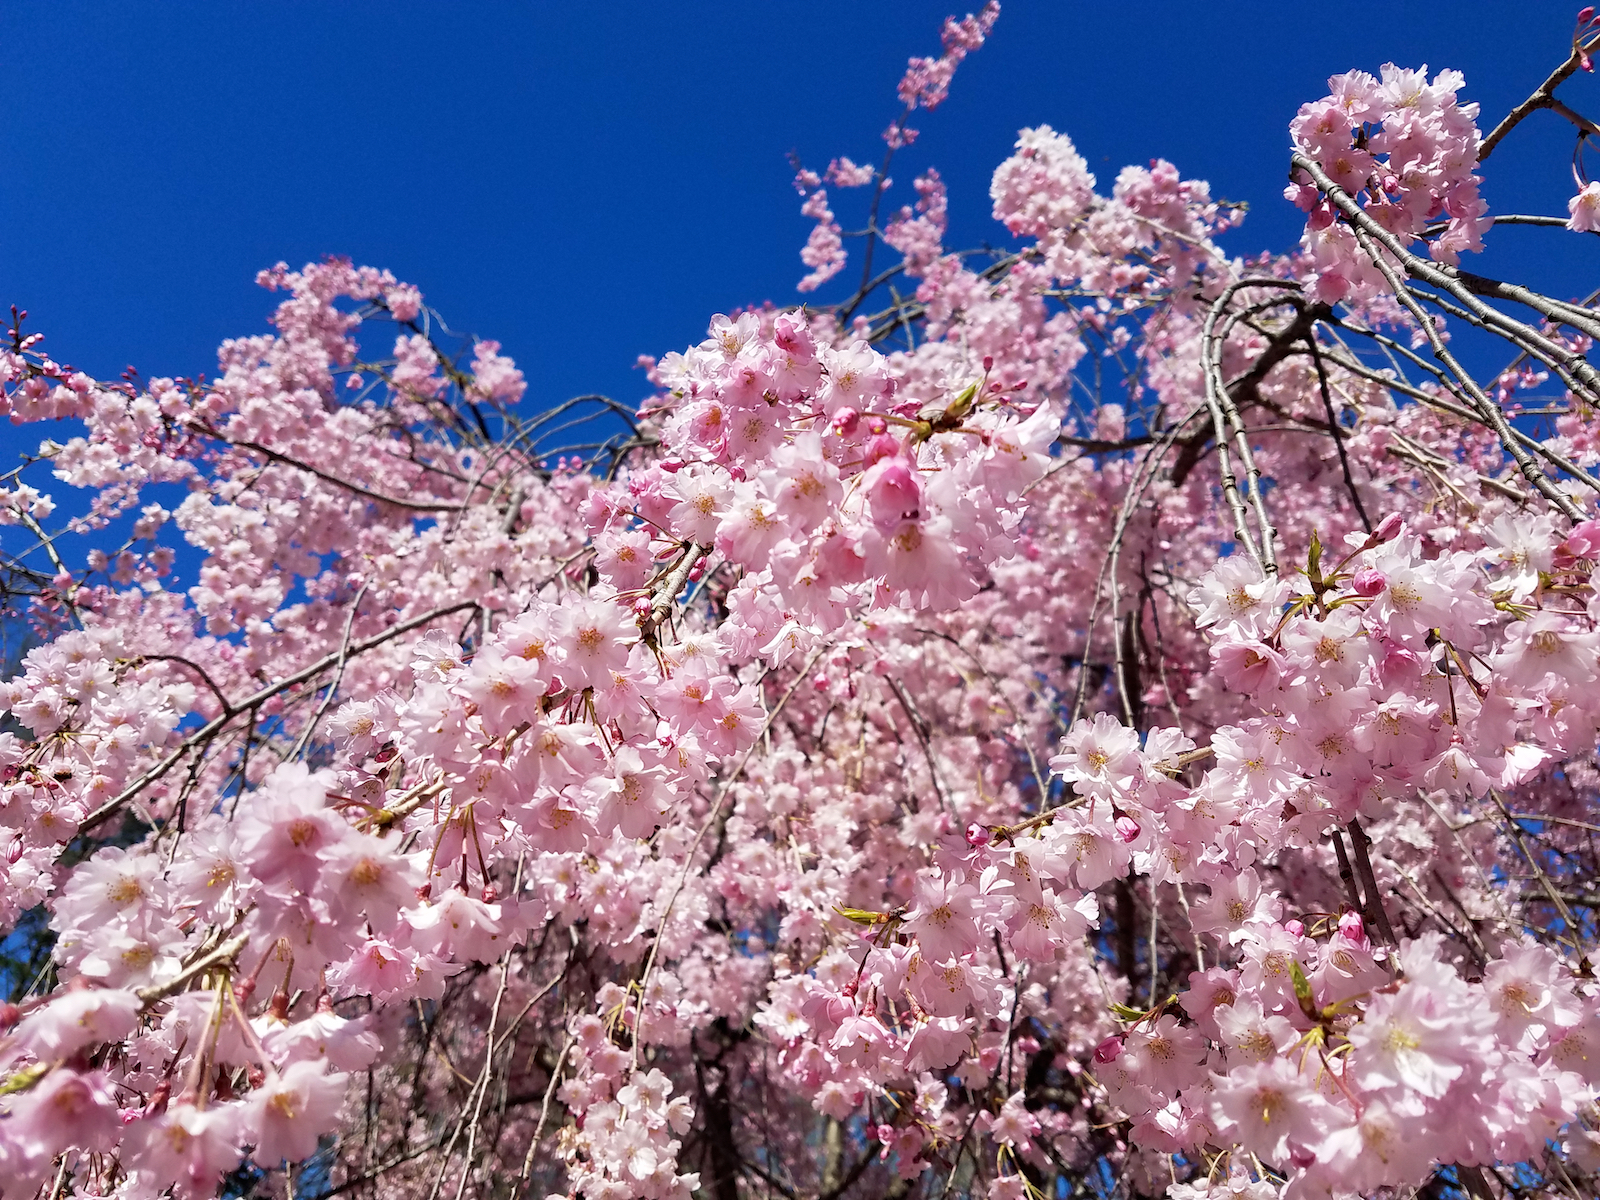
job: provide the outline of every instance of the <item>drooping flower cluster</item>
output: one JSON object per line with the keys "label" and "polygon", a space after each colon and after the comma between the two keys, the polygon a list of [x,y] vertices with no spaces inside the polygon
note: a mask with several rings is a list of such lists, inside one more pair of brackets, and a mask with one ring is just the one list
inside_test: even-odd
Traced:
{"label": "drooping flower cluster", "polygon": [[[1482,250],[1481,236],[1491,223],[1474,173],[1481,139],[1475,121],[1478,105],[1456,103],[1464,79],[1458,71],[1440,71],[1430,84],[1425,66],[1411,71],[1386,63],[1379,79],[1359,70],[1330,78],[1328,97],[1302,106],[1290,127],[1295,146],[1315,163],[1383,229],[1406,245],[1427,237],[1429,255],[1438,262],[1456,264],[1462,252]],[[1385,288],[1386,281],[1357,233],[1302,169],[1284,194],[1310,214],[1303,245],[1315,270],[1313,293],[1325,302],[1370,299]],[[1429,221],[1443,220],[1444,228],[1430,237]]]}
{"label": "drooping flower cluster", "polygon": [[[649,364],[657,393],[586,461],[548,453],[570,413],[523,414],[524,377],[496,343],[446,344],[416,287],[339,260],[260,277],[284,295],[271,334],[225,342],[214,382],[96,383],[15,328],[0,373],[13,421],[57,421],[30,478],[6,477],[0,527],[33,540],[7,579],[41,637],[0,691],[0,924],[0,1194],[275,1195],[292,1179],[389,1194],[758,1195],[1064,1196],[1112,1179],[1128,1196],[1340,1198],[1513,1181],[1522,1196],[1586,1194],[1600,1169],[1600,987],[1594,982],[1600,525],[1584,467],[1600,459],[1580,323],[1511,331],[1536,359],[1495,381],[1516,433],[1498,430],[1468,380],[1400,374],[1414,317],[1383,298],[1358,230],[1413,240],[1442,212],[1441,260],[1477,238],[1475,107],[1456,104],[1457,75],[1344,75],[1293,127],[1301,152],[1359,204],[1336,214],[1308,175],[1296,185],[1330,254],[1235,260],[1216,243],[1239,215],[1165,162],[1123,170],[1106,197],[1067,137],[1039,126],[995,172],[990,201],[1013,244],[985,260],[944,248],[950,198],[934,169],[881,234],[919,286],[882,315],[770,308],[714,317],[705,342]],[[821,187],[890,186],[880,172],[837,158],[809,191],[819,285],[843,262],[843,233]],[[914,62],[904,101],[932,109],[993,19],[947,23],[944,58]],[[1550,430],[1513,406],[1552,377],[1570,389]],[[92,496],[69,507],[50,494],[45,471]],[[1334,326],[1318,301],[1366,300]]]}

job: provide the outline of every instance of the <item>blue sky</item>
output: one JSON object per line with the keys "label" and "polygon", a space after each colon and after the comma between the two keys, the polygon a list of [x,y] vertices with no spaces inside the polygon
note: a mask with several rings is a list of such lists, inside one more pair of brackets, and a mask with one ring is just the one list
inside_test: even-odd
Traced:
{"label": "blue sky", "polygon": [[[25,306],[56,356],[105,377],[133,363],[146,375],[211,372],[221,338],[261,331],[273,299],[251,283],[259,267],[340,253],[412,280],[456,327],[500,340],[526,371],[534,404],[598,389],[633,404],[648,390],[633,361],[698,340],[711,313],[764,300],[792,304],[805,231],[785,156],[792,150],[819,170],[833,154],[876,161],[907,55],[935,53],[948,1],[615,4],[336,2],[137,3],[7,0],[0,4],[0,59],[7,108],[0,129],[0,303]],[[1463,69],[1488,127],[1563,58],[1576,3],[1388,4],[1360,9],[1286,3],[1120,4],[1009,0],[990,44],[962,67],[947,105],[918,119],[924,135],[893,170],[903,199],[916,172],[934,163],[950,184],[954,243],[1004,238],[988,215],[987,180],[1023,125],[1047,123],[1072,135],[1107,188],[1121,164],[1163,156],[1253,212],[1226,244],[1239,254],[1293,245],[1301,218],[1282,198],[1288,119],[1334,72],[1392,61]],[[1493,158],[1485,190],[1493,211],[1565,213],[1572,137],[1560,119],[1543,112]],[[1592,238],[1505,229],[1475,268],[1538,276],[1560,295],[1592,287]],[[1600,82],[1581,75],[1561,95],[1600,117]],[[4,431],[0,459],[43,435],[38,427]],[[849,192],[835,205],[847,227],[860,221]]]}

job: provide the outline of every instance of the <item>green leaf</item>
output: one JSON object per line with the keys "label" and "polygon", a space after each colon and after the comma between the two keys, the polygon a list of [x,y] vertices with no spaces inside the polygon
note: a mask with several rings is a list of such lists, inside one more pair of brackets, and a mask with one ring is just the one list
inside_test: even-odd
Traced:
{"label": "green leaf", "polygon": [[15,1094],[30,1089],[52,1069],[49,1063],[34,1063],[20,1069],[0,1084],[0,1095]]}
{"label": "green leaf", "polygon": [[885,913],[836,905],[834,910],[852,922],[870,927],[888,918]]}
{"label": "green leaf", "polygon": [[1315,1021],[1318,1015],[1315,1008],[1312,989],[1299,961],[1291,958],[1290,965],[1294,991],[1300,1006],[1305,1014]]}
{"label": "green leaf", "polygon": [[947,417],[952,420],[958,421],[966,416],[971,410],[978,391],[978,384],[974,382],[966,387],[949,405],[946,410]]}

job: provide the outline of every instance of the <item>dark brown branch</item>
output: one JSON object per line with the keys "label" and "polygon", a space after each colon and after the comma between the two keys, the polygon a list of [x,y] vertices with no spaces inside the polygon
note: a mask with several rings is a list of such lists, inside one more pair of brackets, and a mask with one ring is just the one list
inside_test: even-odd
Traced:
{"label": "dark brown branch", "polygon": [[[1486,161],[1498,145],[1520,122],[1539,109],[1544,108],[1556,109],[1558,103],[1554,97],[1554,90],[1582,65],[1583,55],[1595,45],[1592,40],[1588,43],[1574,45],[1568,59],[1554,70],[1538,88],[1525,100],[1512,109],[1482,142],[1478,157],[1480,163]],[[1586,133],[1596,132],[1591,123],[1584,121],[1578,126]],[[1563,104],[1557,111],[1570,118],[1577,116]]]}
{"label": "dark brown branch", "polygon": [[453,502],[418,501],[389,496],[333,475],[318,468],[254,442],[233,440],[221,433],[204,426],[199,426],[200,431],[230,446],[260,454],[272,461],[310,474],[331,484],[375,502],[418,511],[459,511],[464,505]]}
{"label": "dark brown branch", "polygon": [[1337,450],[1345,484],[1353,504],[1366,532],[1372,533],[1373,525],[1361,499],[1354,479],[1339,420],[1331,398],[1326,369],[1314,334],[1308,334],[1306,339],[1315,365],[1321,396],[1329,424],[1329,428]]}
{"label": "dark brown branch", "polygon": [[1338,864],[1339,874],[1352,908],[1358,912],[1362,912],[1364,908],[1356,883],[1354,873],[1339,828],[1334,828],[1330,834]]}
{"label": "dark brown branch", "polygon": [[1399,945],[1386,912],[1370,860],[1370,840],[1357,819],[1353,817],[1347,825],[1355,852],[1355,863],[1367,898],[1363,915],[1371,931],[1379,933],[1385,944],[1391,947]]}
{"label": "dark brown branch", "polygon": [[231,706],[225,695],[202,667],[183,656],[168,654],[141,654],[129,662],[130,667],[136,667],[142,663],[158,661],[169,661],[188,667],[197,674],[218,701],[224,714],[230,714],[235,711]]}

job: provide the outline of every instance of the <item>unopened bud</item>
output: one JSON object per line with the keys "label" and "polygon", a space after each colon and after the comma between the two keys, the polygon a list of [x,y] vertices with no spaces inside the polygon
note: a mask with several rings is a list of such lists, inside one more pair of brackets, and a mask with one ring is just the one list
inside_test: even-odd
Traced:
{"label": "unopened bud", "polygon": [[991,842],[993,834],[990,828],[975,822],[968,825],[965,832],[965,836],[968,844],[977,847],[986,846]]}
{"label": "unopened bud", "polygon": [[1352,909],[1347,909],[1341,914],[1338,925],[1340,934],[1350,941],[1360,943],[1366,940],[1363,920],[1360,914]]}
{"label": "unopened bud", "polygon": [[986,373],[990,372],[993,368],[994,363],[994,359],[992,355],[985,355],[982,361],[983,369]]}
{"label": "unopened bud", "polygon": [[860,414],[856,409],[849,407],[838,409],[832,419],[832,428],[834,433],[841,437],[849,437],[855,433],[860,423]]}
{"label": "unopened bud", "polygon": [[1124,844],[1131,843],[1139,837],[1141,832],[1141,825],[1130,816],[1123,814],[1115,817],[1114,826],[1117,839]]}
{"label": "unopened bud", "polygon": [[1283,923],[1284,929],[1292,935],[1296,937],[1300,937],[1304,935],[1305,929],[1304,924],[1300,921],[1296,919],[1291,919]]}
{"label": "unopened bud", "polygon": [[169,1103],[172,1087],[172,1079],[168,1077],[159,1081],[151,1093],[143,1111],[145,1117],[155,1116],[165,1112]]}
{"label": "unopened bud", "polygon": [[1121,1035],[1114,1035],[1102,1041],[1094,1050],[1093,1057],[1096,1062],[1103,1064],[1110,1063],[1120,1056],[1123,1046],[1123,1039]]}
{"label": "unopened bud", "polygon": [[1397,512],[1385,516],[1367,540],[1374,545],[1383,543],[1393,540],[1400,532],[1403,525],[1403,519]]}
{"label": "unopened bud", "polygon": [[1379,595],[1387,586],[1386,576],[1380,571],[1369,567],[1356,572],[1352,581],[1352,587],[1358,595],[1369,598]]}
{"label": "unopened bud", "polygon": [[900,445],[897,439],[883,432],[877,432],[869,439],[862,452],[863,468],[873,466],[882,459],[892,457],[899,453]]}

